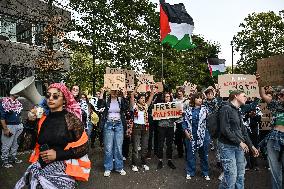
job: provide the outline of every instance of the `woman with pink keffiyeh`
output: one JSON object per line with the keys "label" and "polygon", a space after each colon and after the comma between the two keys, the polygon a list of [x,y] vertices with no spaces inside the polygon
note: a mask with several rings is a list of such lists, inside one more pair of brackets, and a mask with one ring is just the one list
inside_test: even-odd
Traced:
{"label": "woman with pink keffiyeh", "polygon": [[[63,83],[55,83],[49,86],[46,96],[46,100],[49,111],[48,115],[45,114],[39,121],[38,128],[38,134],[37,143],[34,151],[30,158],[30,160],[33,164],[29,166],[25,174],[16,184],[15,188],[22,188],[26,185],[28,185],[32,188],[66,188],[70,189],[75,188],[75,180],[88,180],[90,168],[90,162],[87,155],[88,146],[87,142],[88,138],[84,130],[84,126],[81,120],[81,110],[79,105],[75,100],[72,94]],[[74,172],[74,165],[76,168],[76,175]],[[78,170],[82,170],[82,173],[78,173]],[[83,161],[84,165],[80,163]]]}

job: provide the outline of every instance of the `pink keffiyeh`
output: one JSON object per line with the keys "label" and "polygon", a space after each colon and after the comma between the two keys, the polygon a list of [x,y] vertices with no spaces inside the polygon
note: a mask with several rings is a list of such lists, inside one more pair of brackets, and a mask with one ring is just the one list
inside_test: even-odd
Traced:
{"label": "pink keffiyeh", "polygon": [[67,111],[74,114],[81,120],[82,120],[81,113],[81,109],[79,103],[77,103],[73,95],[72,94],[65,85],[66,84],[60,83],[52,83],[48,88],[48,89],[52,88],[56,88],[60,90],[63,94],[65,98],[66,102],[66,103],[65,107]]}
{"label": "pink keffiyeh", "polygon": [[6,97],[2,99],[2,106],[5,112],[7,112],[12,111],[18,113],[16,114],[20,114],[20,113],[23,108],[23,107],[20,101],[16,100],[18,99],[13,100],[13,99],[9,97]]}

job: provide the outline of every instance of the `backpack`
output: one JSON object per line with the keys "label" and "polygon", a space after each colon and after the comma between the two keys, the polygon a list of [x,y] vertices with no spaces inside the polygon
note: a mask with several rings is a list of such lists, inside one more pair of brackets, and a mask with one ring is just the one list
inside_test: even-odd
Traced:
{"label": "backpack", "polygon": [[212,113],[208,115],[207,120],[207,128],[209,132],[211,137],[217,139],[215,138],[219,138],[221,133],[220,132],[220,115],[221,105],[217,110]]}

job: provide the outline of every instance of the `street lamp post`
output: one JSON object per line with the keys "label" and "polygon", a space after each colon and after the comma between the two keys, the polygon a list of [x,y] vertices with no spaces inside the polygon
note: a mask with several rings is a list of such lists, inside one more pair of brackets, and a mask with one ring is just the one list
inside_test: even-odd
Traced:
{"label": "street lamp post", "polygon": [[234,67],[233,62],[234,50],[233,41],[231,41],[232,51],[232,66],[231,71],[232,69],[232,74],[235,73],[233,72],[234,68],[233,65]]}

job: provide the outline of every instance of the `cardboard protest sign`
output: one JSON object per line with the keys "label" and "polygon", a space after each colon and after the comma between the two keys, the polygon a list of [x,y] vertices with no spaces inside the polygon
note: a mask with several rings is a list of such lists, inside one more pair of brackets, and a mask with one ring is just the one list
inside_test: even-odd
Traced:
{"label": "cardboard protest sign", "polygon": [[119,68],[112,68],[106,67],[106,74],[124,74],[124,70]]}
{"label": "cardboard protest sign", "polygon": [[257,61],[257,73],[259,73],[261,77],[259,82],[260,86],[267,86],[271,85],[272,86],[283,85],[284,81],[284,55],[276,55],[278,56],[274,56],[267,58],[261,59]]}
{"label": "cardboard protest sign", "polygon": [[261,123],[260,130],[270,130],[271,128],[271,121],[272,117],[271,113],[267,107],[267,103],[260,103],[259,106],[261,110],[262,115],[263,114],[261,118]]}
{"label": "cardboard protest sign", "polygon": [[104,87],[105,87],[112,90],[117,90],[124,89],[125,87],[125,75],[123,74],[104,74]]}
{"label": "cardboard protest sign", "polygon": [[155,86],[156,90],[156,92],[163,92],[164,88],[163,87],[163,83],[161,82],[156,82]]}
{"label": "cardboard protest sign", "polygon": [[220,96],[223,97],[229,97],[229,95],[232,91],[237,90],[244,91],[247,97],[259,97],[259,90],[258,83],[256,79],[256,76],[252,75],[236,74],[226,74],[222,75],[219,75],[218,78],[218,83],[220,90]]}
{"label": "cardboard protest sign", "polygon": [[106,74],[123,74],[125,75],[125,79],[126,89],[128,91],[133,91],[135,87],[134,80],[135,76],[135,72],[132,70],[123,69],[115,68],[111,68],[107,67],[106,70]]}
{"label": "cardboard protest sign", "polygon": [[138,87],[137,92],[146,92],[151,90],[150,87],[150,86],[155,84],[154,83],[153,75],[145,74],[141,75],[139,75],[138,78]]}
{"label": "cardboard protest sign", "polygon": [[168,103],[160,103],[154,104],[152,111],[153,120],[157,120],[173,118],[178,118],[182,117],[183,108],[182,103],[178,102],[172,102]]}
{"label": "cardboard protest sign", "polygon": [[185,91],[185,94],[189,95],[195,93],[196,91],[197,85],[194,84],[189,82],[186,82],[184,87]]}
{"label": "cardboard protest sign", "polygon": [[135,76],[135,72],[132,70],[125,70],[125,78],[126,76],[125,80],[126,86],[127,91],[133,91],[135,87],[134,80]]}

